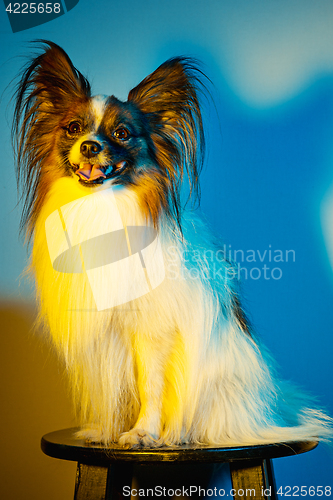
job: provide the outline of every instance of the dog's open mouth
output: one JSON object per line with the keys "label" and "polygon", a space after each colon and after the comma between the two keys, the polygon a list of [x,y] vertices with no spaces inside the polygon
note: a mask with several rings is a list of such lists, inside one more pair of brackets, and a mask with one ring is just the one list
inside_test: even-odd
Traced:
{"label": "dog's open mouth", "polygon": [[123,171],[127,166],[127,162],[123,160],[113,165],[108,165],[104,166],[97,164],[93,164],[85,162],[81,162],[80,164],[71,164],[75,174],[79,177],[79,182],[85,185],[89,185],[102,184],[105,180],[113,177],[117,175]]}

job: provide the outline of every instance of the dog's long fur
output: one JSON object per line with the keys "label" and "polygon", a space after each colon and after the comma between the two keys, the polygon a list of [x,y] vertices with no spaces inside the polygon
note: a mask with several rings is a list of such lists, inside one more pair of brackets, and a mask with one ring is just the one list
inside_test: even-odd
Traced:
{"label": "dog's long fur", "polygon": [[[18,179],[24,195],[23,225],[33,240],[32,269],[35,275],[40,304],[40,318],[50,332],[56,348],[65,358],[82,429],[80,435],[90,440],[134,446],[149,446],[189,442],[222,445],[249,444],[330,438],[332,421],[318,409],[311,409],[306,399],[294,388],[276,380],[270,357],[254,335],[241,308],[232,263],[220,258],[219,246],[201,219],[181,206],[181,190],[184,179],[189,181],[191,195],[198,193],[198,178],[204,146],[201,112],[198,98],[204,77],[193,60],[180,57],[168,60],[129,93],[128,101],[122,102],[113,97],[91,97],[90,84],[73,65],[65,52],[52,42],[44,42],[44,49],[25,69],[17,89],[14,132],[17,142]],[[54,212],[72,202],[76,205],[66,228],[68,234],[75,232],[79,241],[89,240],[91,228],[103,235],[108,222],[108,206],[115,201],[124,227],[143,226],[155,228],[163,251],[165,278],[160,285],[135,300],[97,312],[86,273],[67,273],[56,271],[52,265],[45,229],[46,220]],[[123,277],[120,272],[106,293],[117,295],[119,288],[130,287],[137,277]],[[95,206],[87,208],[87,196],[98,193]],[[54,228],[54,241],[61,240],[61,234]],[[97,149],[86,153],[92,143]]]}

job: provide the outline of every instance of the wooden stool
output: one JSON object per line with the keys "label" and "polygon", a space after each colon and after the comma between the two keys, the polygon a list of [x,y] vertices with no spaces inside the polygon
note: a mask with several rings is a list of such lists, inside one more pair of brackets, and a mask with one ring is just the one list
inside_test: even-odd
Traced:
{"label": "wooden stool", "polygon": [[[205,498],[204,487],[208,491],[207,496],[230,496],[238,500],[244,500],[249,497],[253,500],[276,500],[276,494],[271,459],[303,453],[312,450],[317,446],[318,442],[299,442],[225,448],[219,447],[199,447],[195,445],[187,445],[157,448],[125,449],[114,445],[108,449],[99,444],[88,444],[83,440],[75,438],[74,434],[78,429],[72,428],[46,434],[41,441],[41,449],[47,456],[78,462],[75,487],[74,500],[114,500],[131,499],[131,492],[139,497],[139,485],[132,485],[134,465],[138,465],[150,473],[144,487],[151,490],[143,490],[145,496],[160,497]],[[212,468],[209,464],[219,464],[229,462],[233,491],[214,490],[208,486]],[[159,490],[153,490],[154,481],[162,472],[167,478],[167,486],[158,486]]]}

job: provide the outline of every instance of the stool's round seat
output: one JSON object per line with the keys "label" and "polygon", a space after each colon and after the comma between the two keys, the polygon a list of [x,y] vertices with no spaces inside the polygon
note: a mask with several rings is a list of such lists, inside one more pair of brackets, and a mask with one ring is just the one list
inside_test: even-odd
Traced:
{"label": "stool's round seat", "polygon": [[195,461],[213,463],[229,462],[239,460],[269,459],[294,455],[313,450],[317,445],[317,441],[303,442],[295,442],[234,447],[202,446],[192,444],[175,446],[154,448],[124,449],[116,444],[106,447],[102,444],[88,443],[75,437],[76,428],[70,428],[49,433],[43,436],[41,442],[42,451],[48,456],[88,464],[108,465],[114,462],[191,462]]}
{"label": "stool's round seat", "polygon": [[[43,436],[40,446],[45,454],[55,458],[78,462],[74,500],[125,500],[131,493],[131,485],[138,481],[133,471],[137,469],[140,485],[145,484],[152,492],[152,487],[159,477],[175,489],[165,491],[178,492],[187,484],[191,488],[200,488],[204,484],[209,484],[213,464],[228,462],[230,466],[230,476],[233,489],[232,494],[234,500],[244,500],[244,492],[251,491],[251,500],[276,500],[274,476],[270,459],[304,453],[315,448],[318,443],[314,441],[270,444],[251,446],[229,447],[187,445],[153,448],[125,449],[115,444],[109,447],[98,444],[91,444],[75,437],[76,427],[50,433]],[[201,500],[201,492],[190,497]]]}

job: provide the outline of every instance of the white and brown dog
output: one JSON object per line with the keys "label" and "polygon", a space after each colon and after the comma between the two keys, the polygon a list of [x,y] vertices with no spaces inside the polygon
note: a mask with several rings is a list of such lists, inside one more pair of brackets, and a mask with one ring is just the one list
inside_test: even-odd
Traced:
{"label": "white and brown dog", "polygon": [[53,42],[44,42],[43,50],[25,69],[17,89],[14,131],[17,142],[18,176],[25,199],[23,223],[33,241],[32,269],[35,275],[40,304],[40,318],[50,332],[55,346],[65,359],[82,429],[79,436],[106,444],[114,442],[129,446],[156,446],[164,444],[194,443],[237,445],[330,438],[332,421],[317,409],[312,409],[297,390],[276,380],[269,357],[251,330],[241,307],[232,263],[222,258],[214,238],[200,218],[181,208],[181,189],[184,181],[189,182],[191,196],[197,194],[204,139],[198,96],[203,89],[202,74],[193,60],[180,57],[168,60],[130,92],[126,102],[104,96],[91,97],[90,84],[73,65],[66,53]]}

